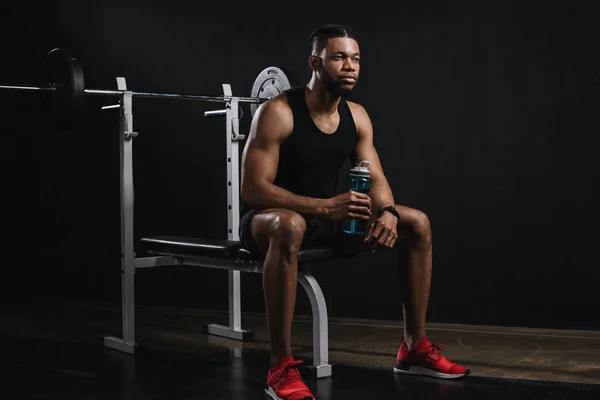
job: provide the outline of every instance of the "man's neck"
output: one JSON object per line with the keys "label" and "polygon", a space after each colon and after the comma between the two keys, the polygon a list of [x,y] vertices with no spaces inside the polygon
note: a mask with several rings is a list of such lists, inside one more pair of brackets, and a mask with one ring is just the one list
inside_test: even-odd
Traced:
{"label": "man's neck", "polygon": [[321,81],[313,77],[305,87],[309,89],[305,92],[308,106],[313,113],[324,114],[332,114],[336,113],[340,100],[340,96],[335,95],[329,91]]}

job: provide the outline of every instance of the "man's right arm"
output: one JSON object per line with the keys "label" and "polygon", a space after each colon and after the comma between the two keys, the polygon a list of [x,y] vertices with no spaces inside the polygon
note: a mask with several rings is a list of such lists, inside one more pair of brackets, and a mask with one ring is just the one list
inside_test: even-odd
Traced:
{"label": "man's right arm", "polygon": [[283,99],[279,98],[265,102],[258,108],[251,125],[250,132],[242,155],[241,194],[244,202],[252,207],[260,209],[273,208],[280,208],[292,210],[301,214],[325,216],[329,215],[327,199],[320,199],[297,195],[274,184],[278,165],[280,144],[290,135],[293,128],[293,118],[292,111]]}

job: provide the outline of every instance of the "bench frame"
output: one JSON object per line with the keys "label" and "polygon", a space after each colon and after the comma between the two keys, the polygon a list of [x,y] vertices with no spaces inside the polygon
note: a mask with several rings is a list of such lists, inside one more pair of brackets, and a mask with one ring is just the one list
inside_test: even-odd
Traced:
{"label": "bench frame", "polygon": [[[149,257],[135,257],[134,229],[133,138],[138,135],[133,130],[132,92],[127,90],[125,78],[117,77],[117,88],[123,92],[119,107],[109,106],[104,110],[119,110],[120,124],[120,189],[121,211],[121,274],[122,338],[111,336],[104,338],[104,346],[133,355],[137,344],[135,340],[135,269],[154,267],[163,267],[177,265],[195,266],[228,270],[229,288],[229,326],[210,324],[206,326],[209,334],[243,341],[250,332],[241,328],[241,297],[240,272],[262,273],[262,262],[257,260],[247,261],[235,258],[195,257],[173,254],[156,254]],[[225,116],[226,128],[227,200],[227,240],[239,242],[238,228],[239,224],[240,193],[239,170],[239,143],[246,137],[239,134],[239,112],[238,101],[234,96],[225,100],[225,110],[207,112],[204,116]],[[332,376],[332,368],[328,361],[328,319],[326,303],[323,293],[316,279],[308,271],[315,261],[298,265],[298,281],[305,290],[310,301],[313,317],[313,358],[311,367],[318,379]],[[233,96],[230,84],[222,84],[224,96]]]}

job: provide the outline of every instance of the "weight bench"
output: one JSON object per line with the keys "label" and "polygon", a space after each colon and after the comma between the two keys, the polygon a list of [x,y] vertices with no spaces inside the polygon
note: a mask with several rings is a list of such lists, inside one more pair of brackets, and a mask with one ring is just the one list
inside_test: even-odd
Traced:
{"label": "weight bench", "polygon": [[[104,337],[104,346],[131,354],[135,354],[135,273],[137,269],[183,265],[225,269],[229,270],[229,326],[209,324],[207,330],[209,334],[240,340],[247,338],[250,332],[241,329],[240,271],[262,273],[262,261],[252,258],[251,253],[241,246],[238,233],[239,221],[239,143],[245,136],[239,134],[238,99],[232,96],[230,84],[223,84],[226,106],[225,110],[216,110],[204,112],[206,117],[225,116],[226,125],[227,203],[227,239],[213,240],[198,238],[163,236],[141,238],[136,245],[134,241],[133,222],[134,207],[133,186],[132,143],[137,134],[133,129],[132,94],[127,90],[125,78],[117,78],[118,89],[124,91],[119,104],[103,107],[103,111],[117,110],[120,121],[121,221],[121,265],[122,337]],[[331,366],[328,362],[328,320],[326,304],[321,288],[309,270],[315,264],[340,257],[333,249],[321,247],[301,248],[299,255],[298,280],[309,296],[313,317],[313,360],[312,367],[317,378],[332,376]],[[143,257],[138,257],[134,250],[135,246],[139,252]],[[268,82],[275,81],[269,75]]]}
{"label": "weight bench", "polygon": [[[231,272],[240,271],[262,273],[262,260],[254,259],[249,251],[241,247],[240,241],[208,240],[199,238],[179,237],[148,237],[140,240],[139,244],[149,256],[142,258],[136,258],[136,268],[175,265],[197,266],[221,269],[227,269]],[[316,377],[326,377],[331,376],[331,367],[328,362],[328,320],[326,303],[321,289],[317,281],[309,271],[316,263],[334,259],[340,256],[333,250],[326,247],[309,247],[299,250],[298,281],[307,293],[311,305],[313,320],[313,363],[310,367],[315,369]],[[209,334],[240,340],[244,340],[249,332],[241,329],[241,311],[239,305],[239,287],[229,287],[230,301],[229,326],[224,326],[212,324],[207,325],[207,330]]]}

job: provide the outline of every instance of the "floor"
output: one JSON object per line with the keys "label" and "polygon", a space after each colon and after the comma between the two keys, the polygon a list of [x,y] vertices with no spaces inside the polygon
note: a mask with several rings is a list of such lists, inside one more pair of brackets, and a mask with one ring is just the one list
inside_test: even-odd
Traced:
{"label": "floor", "polygon": [[[243,327],[253,332],[252,340],[244,343],[205,335],[203,327],[206,322],[226,323],[226,314],[177,309],[139,308],[137,315],[137,337],[143,346],[134,357],[103,347],[102,336],[119,335],[120,321],[119,310],[105,305],[38,302],[25,309],[3,310],[0,326],[0,398],[19,399],[264,399],[263,384],[269,359],[265,316],[244,314]],[[431,378],[398,376],[390,372],[402,331],[398,322],[331,319],[330,324],[330,361],[333,366],[333,378],[315,380],[302,369],[308,385],[319,399],[600,399],[600,394],[600,353],[600,332],[560,331],[430,324],[428,333],[431,339],[445,345],[444,355],[471,367],[472,375],[463,380],[443,381]],[[294,352],[296,357],[311,361],[311,320],[300,316],[294,322]]]}

